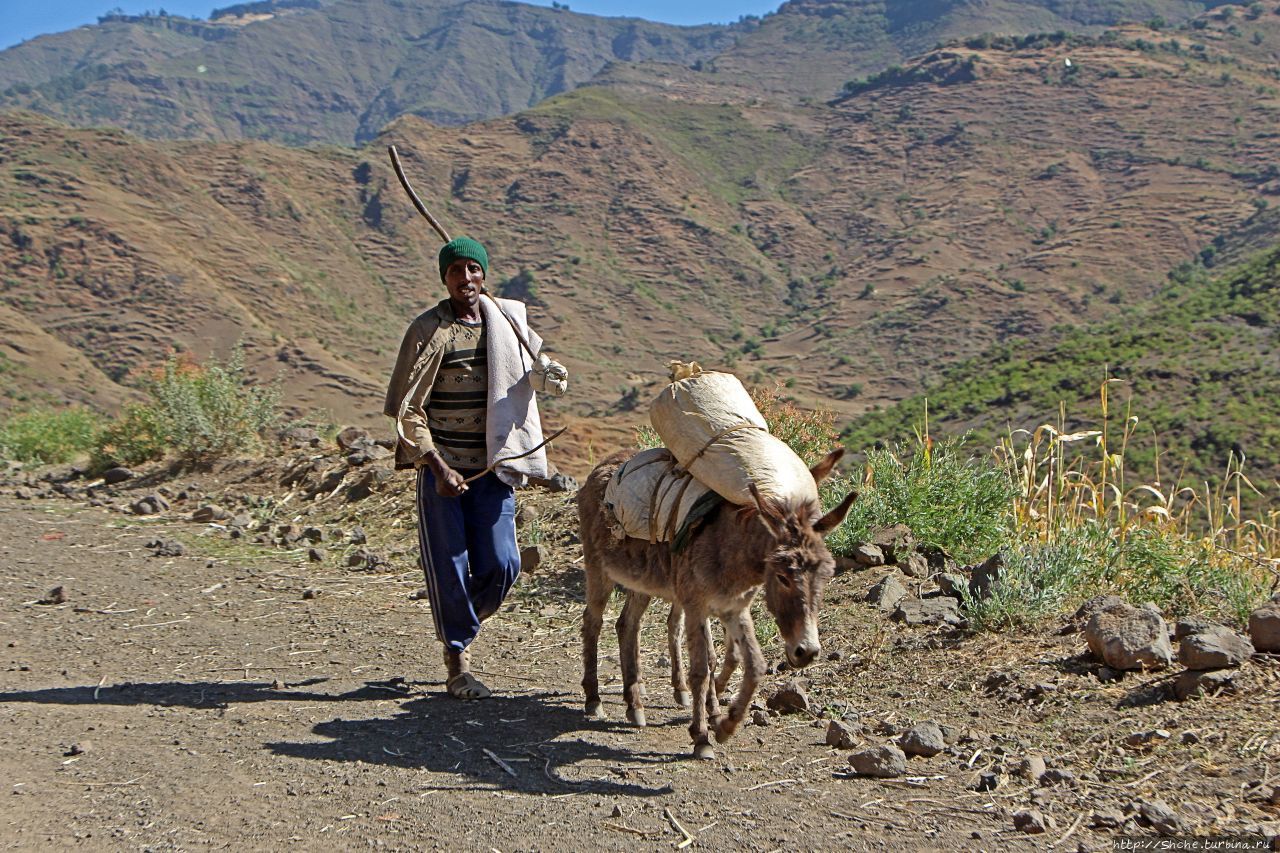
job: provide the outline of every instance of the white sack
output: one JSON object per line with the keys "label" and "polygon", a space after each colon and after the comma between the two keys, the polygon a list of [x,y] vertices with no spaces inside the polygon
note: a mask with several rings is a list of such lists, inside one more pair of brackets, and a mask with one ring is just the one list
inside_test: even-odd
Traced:
{"label": "white sack", "polygon": [[731,374],[702,370],[697,364],[673,366],[673,376],[681,376],[661,391],[650,407],[650,421],[667,448],[692,475],[731,502],[742,505],[754,503],[747,486],[754,482],[761,495],[785,501],[818,503],[817,485],[806,465],[790,447],[767,431],[767,425],[739,379]]}
{"label": "white sack", "polygon": [[675,460],[666,448],[654,448],[637,454],[621,466],[606,486],[604,500],[619,521],[619,528],[615,528],[615,535],[635,537],[653,542],[670,541],[679,530],[693,505],[711,490],[677,467]]}

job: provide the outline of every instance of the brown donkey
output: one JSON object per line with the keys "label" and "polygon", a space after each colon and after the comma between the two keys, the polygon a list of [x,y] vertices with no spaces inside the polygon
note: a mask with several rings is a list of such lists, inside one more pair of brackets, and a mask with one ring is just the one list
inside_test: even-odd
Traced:
{"label": "brown donkey", "polygon": [[[741,723],[765,667],[750,613],[750,603],[763,585],[766,605],[776,620],[789,663],[798,669],[812,663],[821,652],[816,620],[825,584],[834,572],[834,561],[822,538],[841,523],[857,493],[850,493],[829,514],[812,504],[794,506],[768,499],[751,487],[755,507],[720,506],[680,553],[672,554],[668,542],[654,544],[635,538],[616,539],[610,529],[616,523],[604,500],[605,487],[620,465],[637,451],[621,451],[602,461],[589,476],[577,495],[586,582],[586,604],[582,634],[586,713],[595,718],[603,717],[598,680],[597,648],[606,604],[615,584],[628,590],[617,625],[627,718],[636,725],[645,725],[639,670],[638,632],[641,618],[653,597],[665,599],[683,612],[689,663],[692,716],[690,731],[697,758],[714,758],[708,730],[708,716],[718,742],[725,743]],[[721,715],[716,691],[711,683],[715,668],[709,616],[720,618],[727,633],[727,655],[720,688],[735,657],[743,665],[745,675],[726,716]],[[827,477],[844,452],[838,448],[810,471],[817,482]],[[672,649],[673,683],[678,704],[684,705],[678,652]],[[668,625],[679,624],[674,613]]]}

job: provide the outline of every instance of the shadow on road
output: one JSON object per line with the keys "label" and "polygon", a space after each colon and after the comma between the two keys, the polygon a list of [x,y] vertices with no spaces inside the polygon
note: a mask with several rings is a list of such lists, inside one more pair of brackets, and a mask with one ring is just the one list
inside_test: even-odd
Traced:
{"label": "shadow on road", "polygon": [[315,701],[378,700],[407,695],[407,689],[384,682],[368,682],[359,688],[341,693],[310,692],[296,689],[326,682],[328,678],[317,678],[295,683],[287,687],[278,687],[270,682],[181,682],[125,683],[100,686],[83,686],[7,692],[0,692],[0,704],[22,702],[39,704],[92,705],[148,705],[210,709],[227,707],[233,704],[269,701]]}
{"label": "shadow on road", "polygon": [[[266,746],[277,754],[313,760],[359,762],[458,775],[474,780],[474,784],[450,785],[447,790],[514,790],[526,793],[566,794],[577,791],[635,796],[653,796],[671,792],[670,784],[647,782],[647,767],[666,767],[673,755],[637,752],[602,743],[590,734],[602,734],[612,739],[639,731],[621,723],[588,722],[577,707],[564,704],[564,694],[548,692],[497,697],[475,702],[461,702],[442,693],[418,697],[402,704],[393,718],[335,719],[314,725],[313,733],[332,740],[322,743],[273,743]],[[566,778],[563,774],[570,769],[587,778]]]}

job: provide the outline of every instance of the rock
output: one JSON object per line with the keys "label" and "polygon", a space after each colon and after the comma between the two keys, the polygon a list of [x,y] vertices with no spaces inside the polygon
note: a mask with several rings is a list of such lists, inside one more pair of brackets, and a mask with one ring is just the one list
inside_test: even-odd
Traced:
{"label": "rock", "polygon": [[1082,631],[1091,619],[1098,613],[1115,609],[1120,607],[1127,606],[1127,601],[1115,595],[1104,595],[1095,597],[1081,604],[1070,619],[1070,623],[1074,631]]}
{"label": "rock", "polygon": [[1046,771],[1046,762],[1041,756],[1028,756],[1019,764],[1018,773],[1034,785],[1039,783],[1040,779]]}
{"label": "rock", "polygon": [[1039,780],[1041,784],[1050,786],[1062,784],[1067,785],[1074,785],[1076,782],[1076,777],[1074,773],[1065,769],[1057,768],[1052,768],[1047,770],[1040,776]]}
{"label": "rock", "polygon": [[136,475],[133,471],[125,467],[119,466],[105,470],[102,475],[102,478],[107,485],[115,485],[133,479]]}
{"label": "rock", "polygon": [[1248,632],[1254,647],[1258,652],[1273,653],[1280,652],[1280,603],[1273,600],[1255,609],[1250,615],[1248,623]]}
{"label": "rock", "polygon": [[294,448],[313,447],[320,446],[321,438],[317,430],[310,427],[296,426],[285,430],[281,437],[283,442]]}
{"label": "rock", "polygon": [[1210,625],[1199,631],[1183,637],[1179,647],[1178,660],[1190,670],[1207,670],[1237,667],[1254,654],[1254,648],[1249,639],[1224,626]]}
{"label": "rock", "polygon": [[365,445],[373,443],[372,437],[368,430],[359,427],[349,426],[340,431],[336,437],[336,443],[343,452],[350,452]]}
{"label": "rock", "polygon": [[943,751],[946,745],[941,729],[935,721],[925,721],[912,726],[899,737],[898,744],[905,753],[912,756],[931,757]]}
{"label": "rock", "polygon": [[896,608],[899,602],[907,596],[907,591],[894,575],[888,575],[871,587],[866,596],[866,601],[876,606],[884,612],[891,612]]}
{"label": "rock", "polygon": [[906,576],[918,579],[923,579],[928,577],[930,573],[929,565],[925,556],[917,552],[912,552],[904,559],[898,560],[898,567]]}
{"label": "rock", "polygon": [[886,561],[883,551],[877,546],[870,544],[860,544],[854,548],[852,555],[853,558],[858,565],[866,567],[874,567],[884,565]]}
{"label": "rock", "polygon": [[46,605],[59,605],[65,603],[68,599],[68,594],[65,586],[60,585],[51,589],[47,594],[45,598],[40,600],[38,603]]}
{"label": "rock", "polygon": [[314,544],[322,543],[325,539],[324,531],[320,528],[315,526],[308,526],[301,531],[301,537]]}
{"label": "rock", "polygon": [[578,490],[578,482],[572,477],[559,472],[548,478],[530,477],[529,482],[532,486],[545,489],[552,492],[573,492]]}
{"label": "rock", "polygon": [[956,571],[956,561],[944,550],[935,546],[920,545],[917,550],[926,560],[928,567],[928,575]]}
{"label": "rock", "polygon": [[979,792],[990,792],[996,790],[1000,787],[1002,780],[1000,774],[994,771],[984,771],[979,773],[969,787],[972,790]]}
{"label": "rock", "polygon": [[1100,660],[1116,670],[1159,669],[1173,662],[1173,653],[1164,619],[1154,605],[1145,605],[1141,608],[1135,608],[1122,601],[1107,609],[1098,611],[1090,618],[1085,628],[1085,637],[1091,652]]}
{"label": "rock", "polygon": [[145,547],[152,549],[152,556],[163,557],[180,557],[185,555],[185,547],[182,543],[175,540],[163,540],[157,539],[148,542]]}
{"label": "rock", "polygon": [[1004,558],[1002,553],[996,553],[980,564],[973,567],[968,585],[970,596],[976,601],[981,601],[989,598],[993,589],[999,582],[1004,569]]}
{"label": "rock", "polygon": [[1169,740],[1172,735],[1167,730],[1161,729],[1154,730],[1134,732],[1127,736],[1124,741],[1125,745],[1132,747],[1145,747],[1165,742]]}
{"label": "rock", "polygon": [[541,544],[523,547],[520,551],[521,571],[527,573],[533,573],[545,560],[550,552]]}
{"label": "rock", "polygon": [[784,713],[808,712],[810,708],[809,698],[805,689],[800,681],[794,679],[787,682],[769,697],[766,704],[769,709]]}
{"label": "rock", "polygon": [[752,712],[752,721],[754,725],[766,727],[771,725],[771,719],[768,713],[762,710],[757,709]]}
{"label": "rock", "polygon": [[890,615],[892,620],[915,626],[924,625],[963,625],[965,621],[959,612],[959,602],[952,598],[944,596],[930,599],[905,599],[899,603],[897,609]]}
{"label": "rock", "polygon": [[64,753],[64,756],[76,756],[85,754],[89,751],[91,744],[86,740],[70,745]]}
{"label": "rock", "polygon": [[1178,702],[1219,693],[1233,693],[1237,690],[1234,680],[1237,670],[1222,669],[1205,671],[1197,670],[1186,670],[1173,681],[1174,694]]}
{"label": "rock", "polygon": [[1139,815],[1158,833],[1163,836],[1183,835],[1189,833],[1191,828],[1187,821],[1178,816],[1167,803],[1161,800],[1145,801],[1139,805]]}
{"label": "rock", "polygon": [[362,548],[357,548],[346,557],[346,565],[349,567],[358,567],[362,568],[370,566],[373,559],[371,553]]}
{"label": "rock", "polygon": [[516,514],[515,521],[517,529],[522,529],[526,526],[538,520],[540,514],[536,507],[526,504],[520,507]]}
{"label": "rock", "polygon": [[305,588],[302,593],[302,598],[305,600],[314,600],[321,594],[321,590],[317,588]]}
{"label": "rock", "polygon": [[365,471],[357,482],[348,489],[346,494],[347,500],[352,502],[362,500],[368,497],[388,482],[391,477],[391,472],[381,467],[374,467]]}
{"label": "rock", "polygon": [[1123,672],[1112,668],[1108,666],[1104,666],[1099,668],[1097,675],[1099,682],[1104,683],[1110,683],[1120,681],[1123,677]]}
{"label": "rock", "polygon": [[1127,821],[1126,815],[1118,809],[1109,808],[1096,811],[1091,815],[1090,827],[1097,829],[1114,829],[1122,827]]}
{"label": "rock", "polygon": [[1186,637],[1212,627],[1223,627],[1204,618],[1200,617],[1189,616],[1180,618],[1176,621],[1174,629],[1174,640],[1181,640]]}
{"label": "rock", "polygon": [[880,549],[886,563],[895,564],[906,560],[913,551],[915,544],[914,535],[910,528],[902,523],[886,527],[872,527],[869,533],[869,544],[876,546]]}
{"label": "rock", "polygon": [[279,525],[276,530],[276,538],[283,544],[292,544],[302,538],[302,528],[298,525],[290,523]]}
{"label": "rock", "polygon": [[198,523],[206,523],[214,521],[221,521],[230,518],[230,513],[224,509],[214,504],[207,504],[199,508],[192,513],[191,520]]}
{"label": "rock", "polygon": [[134,514],[142,516],[159,514],[170,509],[168,501],[162,496],[158,494],[151,494],[143,497],[133,502],[129,507]]}
{"label": "rock", "polygon": [[1194,730],[1185,730],[1180,736],[1180,743],[1184,745],[1194,745],[1200,743],[1200,737]]}
{"label": "rock", "polygon": [[1014,813],[1013,818],[1014,828],[1026,834],[1044,834],[1048,828],[1048,820],[1039,810],[1032,810],[1021,810]]}
{"label": "rock", "polygon": [[839,749],[851,749],[856,743],[857,733],[854,727],[843,721],[833,720],[828,723],[825,739],[827,745]]}
{"label": "rock", "polygon": [[348,540],[351,544],[358,545],[364,545],[367,541],[366,534],[362,526],[356,525],[358,526],[353,527],[348,536]]}
{"label": "rock", "polygon": [[31,500],[35,495],[34,490],[24,487],[15,488],[14,495],[16,499],[23,500]]}
{"label": "rock", "polygon": [[308,557],[311,562],[322,562],[326,559],[327,553],[324,548],[317,547],[313,547],[308,550]]}
{"label": "rock", "polygon": [[901,749],[892,745],[884,745],[850,754],[849,764],[858,775],[880,778],[894,778],[904,775],[906,771],[906,756]]}
{"label": "rock", "polygon": [[942,573],[937,576],[936,580],[943,595],[954,598],[962,602],[968,589],[968,581],[963,575],[952,573]]}
{"label": "rock", "polygon": [[428,588],[422,586],[409,596],[410,600],[429,600],[429,596],[430,596]]}

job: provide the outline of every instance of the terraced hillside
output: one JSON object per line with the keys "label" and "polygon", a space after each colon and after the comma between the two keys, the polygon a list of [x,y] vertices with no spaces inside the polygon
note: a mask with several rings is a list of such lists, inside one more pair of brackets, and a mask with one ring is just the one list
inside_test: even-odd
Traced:
{"label": "terraced hillside", "polygon": [[436,243],[416,220],[385,163],[384,143],[400,144],[416,183],[453,230],[476,234],[493,246],[495,287],[531,299],[535,319],[576,377],[564,415],[629,427],[671,357],[731,367],[750,382],[783,382],[798,400],[853,416],[917,392],[948,366],[1004,341],[1130,311],[1162,289],[1166,272],[1248,223],[1278,190],[1277,82],[1266,56],[1280,48],[1280,17],[1273,6],[1257,11],[1226,9],[1177,31],[1131,26],[1098,37],[981,38],[949,44],[857,85],[832,105],[792,105],[709,84],[707,75],[676,67],[628,67],[514,116],[451,130],[402,117],[365,150],[287,149],[263,143],[145,143],[118,132],[70,129],[29,113],[0,117],[0,258],[4,324],[20,333],[0,341],[9,400],[41,394],[112,404],[131,370],[156,362],[174,343],[204,355],[244,337],[260,375],[282,374],[293,409],[325,408],[341,420],[371,420],[398,335],[414,312],[440,296],[430,258]]}

